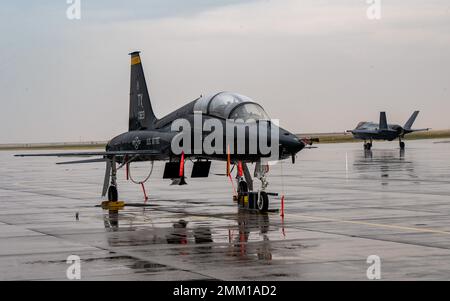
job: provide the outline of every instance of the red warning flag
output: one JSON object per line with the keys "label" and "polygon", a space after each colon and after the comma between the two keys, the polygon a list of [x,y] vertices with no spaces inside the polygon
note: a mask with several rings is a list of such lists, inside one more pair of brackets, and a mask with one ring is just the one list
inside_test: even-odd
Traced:
{"label": "red warning flag", "polygon": [[145,187],[143,182],[141,182],[141,187],[143,191],[144,197],[144,202],[145,204],[148,200],[148,197],[146,192]]}
{"label": "red warning flag", "polygon": [[238,161],[238,176],[241,177],[243,176],[243,166],[241,161]]}
{"label": "red warning flag", "polygon": [[227,167],[226,172],[227,176],[230,176],[230,170],[231,160],[230,151],[230,147],[228,144],[227,149]]}
{"label": "red warning flag", "polygon": [[184,163],[185,159],[184,158],[184,152],[183,150],[181,154],[180,165],[179,176],[182,177],[184,176]]}

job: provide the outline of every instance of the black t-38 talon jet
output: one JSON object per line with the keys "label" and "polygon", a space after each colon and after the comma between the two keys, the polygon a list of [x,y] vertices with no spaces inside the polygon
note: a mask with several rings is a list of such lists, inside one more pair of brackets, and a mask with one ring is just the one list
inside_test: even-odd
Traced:
{"label": "black t-38 talon jet", "polygon": [[[108,195],[108,201],[118,201],[117,178],[117,170],[125,166],[128,170],[130,162],[143,161],[168,161],[165,166],[163,178],[177,179],[179,184],[185,184],[184,163],[186,159],[195,160],[191,177],[208,177],[212,159],[227,161],[227,175],[230,176],[230,164],[239,165],[238,184],[238,192],[243,193],[253,190],[252,179],[246,163],[256,163],[255,174],[262,182],[260,196],[262,191],[264,197],[257,201],[259,209],[267,209],[268,201],[264,193],[267,183],[265,176],[268,169],[263,160],[277,154],[276,160],[282,160],[291,157],[294,164],[296,154],[301,150],[317,140],[309,138],[301,139],[272,122],[262,107],[251,99],[240,94],[225,92],[200,97],[160,119],[156,118],[152,108],[139,52],[131,52],[131,69],[129,123],[128,131],[113,138],[107,143],[105,151],[81,152],[67,152],[43,154],[20,154],[15,156],[97,157],[78,161],[62,162],[56,164],[69,164],[106,162],[106,168],[102,196]],[[272,147],[270,152],[263,151],[260,143],[264,140]],[[250,135],[254,133],[249,125],[256,125],[256,135]],[[177,145],[179,151],[174,151],[173,145]],[[203,146],[208,141],[209,149]]]}
{"label": "black t-38 talon jet", "polygon": [[364,140],[364,149],[369,151],[372,147],[373,140],[383,140],[392,141],[399,138],[399,144],[402,151],[405,147],[405,143],[401,140],[407,134],[420,131],[428,131],[430,128],[422,129],[411,129],[420,111],[415,111],[408,120],[403,127],[397,124],[388,124],[386,114],[385,112],[380,112],[380,120],[378,124],[373,122],[360,122],[355,129],[346,131],[353,134],[354,138]]}

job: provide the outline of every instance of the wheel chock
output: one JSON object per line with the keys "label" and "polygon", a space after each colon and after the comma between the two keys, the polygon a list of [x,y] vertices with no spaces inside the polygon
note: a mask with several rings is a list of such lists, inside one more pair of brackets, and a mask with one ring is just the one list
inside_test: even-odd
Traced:
{"label": "wheel chock", "polygon": [[125,204],[125,202],[121,201],[103,201],[101,204],[102,209],[107,210],[121,210],[124,208]]}

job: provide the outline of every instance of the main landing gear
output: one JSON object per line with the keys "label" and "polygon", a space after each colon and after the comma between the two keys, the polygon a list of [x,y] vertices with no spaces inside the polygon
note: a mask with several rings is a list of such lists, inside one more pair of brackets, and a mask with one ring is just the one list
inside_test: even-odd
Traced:
{"label": "main landing gear", "polygon": [[364,149],[367,150],[371,150],[372,146],[372,140],[369,141],[371,142],[368,142],[364,141]]}
{"label": "main landing gear", "polygon": [[107,195],[108,201],[102,202],[101,207],[106,210],[110,210],[110,214],[113,213],[117,214],[119,210],[123,209],[125,203],[118,201],[117,178],[117,170],[115,157],[106,161],[106,167],[104,183],[102,195],[103,196]]}
{"label": "main landing gear", "polygon": [[[364,141],[364,150],[368,150],[367,151],[371,150],[372,146],[372,141],[371,139],[368,143],[365,139]],[[399,145],[401,150],[405,150],[405,143],[403,142],[401,137],[399,137]]]}
{"label": "main landing gear", "polygon": [[401,139],[401,137],[399,137],[399,145],[401,150],[404,150],[405,148],[405,144]]}
{"label": "main landing gear", "polygon": [[266,191],[265,191],[269,184],[266,178],[266,175],[269,171],[269,165],[267,164],[261,164],[261,162],[257,162],[255,167],[255,171],[254,176],[260,180],[261,182],[261,188],[258,192],[257,201],[257,206],[258,210],[262,212],[266,212],[268,210],[269,204],[269,199],[267,194]]}
{"label": "main landing gear", "polygon": [[114,202],[118,201],[118,192],[116,186],[112,186],[112,184],[108,189],[108,201]]}
{"label": "main landing gear", "polygon": [[114,157],[111,161],[111,181],[110,185],[108,189],[108,201],[113,202],[117,202],[118,200],[117,180],[117,172],[116,161]]}

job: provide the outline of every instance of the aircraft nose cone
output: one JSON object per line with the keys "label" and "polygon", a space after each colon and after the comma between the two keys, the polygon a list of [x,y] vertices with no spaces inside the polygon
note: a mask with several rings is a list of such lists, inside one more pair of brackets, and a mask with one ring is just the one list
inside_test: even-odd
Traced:
{"label": "aircraft nose cone", "polygon": [[305,146],[305,143],[303,142],[295,135],[284,130],[281,134],[280,139],[280,143],[282,154],[280,155],[292,155],[297,153],[302,150]]}

